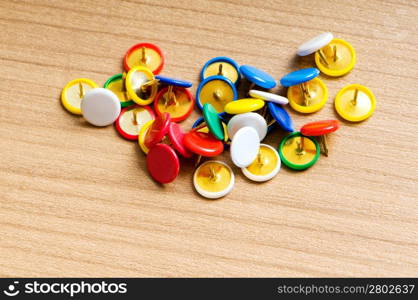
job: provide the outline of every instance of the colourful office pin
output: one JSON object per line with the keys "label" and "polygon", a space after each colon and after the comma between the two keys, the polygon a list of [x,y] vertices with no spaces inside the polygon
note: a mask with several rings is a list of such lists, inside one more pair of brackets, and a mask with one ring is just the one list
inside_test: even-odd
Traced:
{"label": "colourful office pin", "polygon": [[151,108],[147,106],[143,106],[135,105],[135,106],[123,108],[115,123],[115,126],[119,134],[126,139],[131,140],[138,140],[138,136],[141,129],[147,122],[155,119],[154,113]]}
{"label": "colourful office pin", "polygon": [[291,118],[287,111],[281,106],[273,102],[269,102],[267,105],[270,114],[274,119],[279,126],[286,131],[290,132],[294,131],[292,119]]}
{"label": "colourful office pin", "polygon": [[327,46],[322,49],[318,50],[315,54],[315,60],[316,64],[320,71],[327,75],[334,77],[342,76],[346,74],[352,70],[356,62],[356,54],[354,49],[349,43],[344,40],[334,38]]}
{"label": "colourful office pin", "polygon": [[192,87],[192,83],[184,80],[167,77],[166,76],[156,75],[155,77],[158,81],[159,79],[159,83],[162,84],[169,86],[174,86],[179,87],[188,88]]}
{"label": "colourful office pin", "polygon": [[118,117],[121,111],[121,108],[119,100],[115,94],[109,90],[102,88],[97,88],[89,91],[85,94],[81,102],[81,111],[84,118],[91,124],[97,126],[106,126],[112,124]]}
{"label": "colourful office pin", "polygon": [[173,122],[180,122],[187,118],[192,112],[194,107],[195,102],[194,98],[188,89],[181,87],[177,87],[170,85],[164,88],[159,91],[155,98],[154,105],[154,109],[157,115],[161,115],[163,113],[169,113],[171,117]]}
{"label": "colourful office pin", "polygon": [[212,161],[207,161],[200,165],[195,171],[193,177],[193,183],[196,190],[200,195],[206,198],[213,199],[221,198],[231,192],[233,188],[235,180],[234,174],[231,168],[226,164],[222,162],[218,161],[210,160]]}
{"label": "colourful office pin", "polygon": [[309,136],[316,136],[320,137],[320,143],[322,146],[323,152],[325,156],[328,156],[328,147],[327,142],[326,135],[335,131],[339,129],[339,122],[336,120],[322,120],[324,121],[319,121],[308,123],[303,126],[300,131],[302,135]]}
{"label": "colourful office pin", "polygon": [[223,152],[224,146],[222,142],[215,138],[212,134],[203,132],[194,129],[187,133],[184,138],[184,144],[187,149],[192,152],[200,156],[209,157],[213,157],[218,155]]}
{"label": "colourful office pin", "polygon": [[224,148],[223,143],[215,138],[212,134],[203,132],[196,130],[192,130],[185,135],[184,140],[184,144],[188,150],[200,156],[209,157],[213,157],[218,155],[222,153]]}
{"label": "colourful office pin", "polygon": [[147,136],[149,129],[153,123],[154,121],[155,120],[151,120],[147,122],[141,127],[141,128],[138,135],[138,143],[140,147],[144,154],[148,154],[149,150],[149,149],[145,144],[145,137]]}
{"label": "colourful office pin", "polygon": [[140,105],[147,105],[151,103],[154,99],[157,93],[158,87],[158,81],[155,77],[153,73],[147,68],[142,66],[135,66],[128,72],[125,80],[125,84],[128,96],[131,99],[135,102]]}
{"label": "colourful office pin", "polygon": [[316,163],[319,157],[320,153],[320,147],[318,143],[315,139],[308,137],[303,136],[300,132],[293,132],[282,140],[279,146],[279,153],[281,161],[288,167],[295,170],[304,170],[310,167]]}
{"label": "colourful office pin", "polygon": [[189,158],[194,154],[188,150],[187,149],[184,145],[184,138],[185,134],[178,123],[172,122],[171,121],[168,132],[168,136],[172,146],[178,153],[184,157]]}
{"label": "colourful office pin", "polygon": [[265,105],[264,101],[260,99],[250,98],[245,98],[247,99],[242,99],[227,103],[224,108],[225,112],[229,114],[240,114],[259,110],[260,109]]}
{"label": "colourful office pin", "polygon": [[261,182],[267,181],[271,179],[277,175],[280,170],[281,164],[280,158],[278,153],[276,149],[269,145],[265,144],[260,144],[260,148],[256,158],[250,165],[246,167],[241,169],[244,175],[252,181]]}
{"label": "colourful office pin", "polygon": [[232,140],[237,132],[242,128],[246,127],[250,127],[256,130],[260,142],[264,139],[267,133],[267,124],[265,119],[261,115],[256,113],[251,112],[247,113],[236,115],[229,120],[227,127],[228,131],[228,135],[230,138]]}
{"label": "colourful office pin", "polygon": [[151,70],[155,74],[159,74],[164,66],[164,57],[160,48],[153,44],[149,43],[140,43],[131,47],[126,53],[123,60],[124,68],[128,73],[133,67],[140,66],[145,67]]}
{"label": "colourful office pin", "polygon": [[299,56],[304,56],[315,52],[315,62],[320,71],[327,75],[335,77],[341,76],[346,74],[352,70],[356,61],[356,54],[354,48],[347,42],[341,39],[335,39],[331,33],[327,32],[319,35],[300,46],[297,52]]}
{"label": "colourful office pin", "polygon": [[205,103],[203,107],[203,116],[206,124],[209,130],[213,135],[213,136],[219,140],[223,141],[225,137],[224,134],[224,129],[219,116],[217,112],[213,106],[209,103]]}
{"label": "colourful office pin", "polygon": [[315,68],[307,68],[296,71],[290,73],[281,78],[280,82],[282,86],[288,87],[287,96],[290,106],[297,111],[303,113],[311,113],[320,110],[326,103],[328,96],[328,90],[323,81],[318,78],[319,70]]}
{"label": "colourful office pin", "polygon": [[61,101],[65,109],[70,112],[77,115],[81,115],[81,101],[87,92],[98,87],[96,83],[89,79],[83,78],[79,78],[71,81],[66,84],[62,91],[61,96]]}
{"label": "colourful office pin", "polygon": [[158,182],[164,184],[172,182],[177,177],[179,173],[180,165],[179,159],[176,153],[169,145],[163,144],[157,144],[150,149],[146,159],[147,169],[153,179]]}
{"label": "colourful office pin", "polygon": [[119,99],[122,108],[130,106],[134,104],[135,104],[135,102],[129,99],[126,89],[125,82],[126,73],[121,73],[112,76],[106,81],[103,87],[108,89],[112,91]]}
{"label": "colourful office pin", "polygon": [[[192,128],[198,131],[208,133],[210,132],[208,127],[203,117],[200,117],[193,123]],[[222,127],[223,127],[224,137],[223,141],[225,146],[229,146],[228,140],[229,142],[229,137],[227,131],[227,126],[221,117],[220,116]]]}
{"label": "colourful office pin", "polygon": [[260,145],[260,141],[259,136],[257,132],[254,128],[246,126],[247,127],[240,128],[234,135],[231,142],[230,151],[231,158],[233,162],[236,166],[241,168],[249,166],[253,162],[257,155],[259,151]]}
{"label": "colourful office pin", "polygon": [[352,84],[345,87],[339,91],[335,99],[335,108],[338,114],[343,118],[348,121],[355,122],[359,122],[364,120],[370,117],[373,113],[375,109],[376,103],[375,97],[371,90],[366,87],[362,85],[356,84]]}
{"label": "colourful office pin", "polygon": [[326,46],[333,40],[333,34],[329,32],[326,32],[319,35],[299,46],[297,53],[300,56],[306,56],[316,52],[317,51]]}
{"label": "colourful office pin", "polygon": [[281,105],[285,105],[289,102],[287,98],[279,95],[263,91],[255,90],[250,90],[249,93],[250,96],[254,98],[261,99],[265,101],[272,102]]}
{"label": "colourful office pin", "polygon": [[148,132],[145,137],[144,143],[147,148],[150,149],[158,143],[161,142],[168,132],[171,121],[170,115],[168,113],[164,113],[161,115],[156,117],[156,118],[149,128]]}
{"label": "colourful office pin", "polygon": [[261,70],[249,65],[243,65],[240,67],[240,71],[247,80],[249,80],[252,84],[263,88],[268,89],[274,88],[277,84],[274,78],[269,74]]}
{"label": "colourful office pin", "polygon": [[205,80],[207,78],[211,76],[217,75],[226,77],[232,82],[237,85],[240,79],[239,65],[235,61],[230,58],[221,56],[222,57],[217,57],[213,58],[206,62],[200,73],[201,77],[201,80]]}
{"label": "colourful office pin", "polygon": [[196,99],[198,107],[202,110],[205,103],[211,103],[218,113],[224,113],[224,106],[228,103],[237,99],[237,91],[235,85],[227,78],[219,75],[216,75],[208,77],[199,84],[196,94]]}

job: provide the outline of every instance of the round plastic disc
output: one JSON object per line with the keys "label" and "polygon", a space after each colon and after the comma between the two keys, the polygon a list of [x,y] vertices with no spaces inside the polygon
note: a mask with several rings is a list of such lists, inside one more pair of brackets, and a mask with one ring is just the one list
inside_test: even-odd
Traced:
{"label": "round plastic disc", "polygon": [[115,123],[115,126],[120,135],[126,139],[131,140],[138,140],[138,135],[143,125],[149,121],[154,119],[155,117],[152,109],[147,106],[140,106],[136,105],[132,107],[123,108]]}
{"label": "round plastic disc", "polygon": [[146,154],[148,154],[149,150],[147,146],[145,146],[144,141],[149,129],[154,121],[155,120],[151,120],[144,124],[140,130],[138,137],[138,143],[142,151]]}
{"label": "round plastic disc", "polygon": [[185,135],[184,140],[184,144],[187,149],[192,152],[202,156],[209,157],[217,156],[223,152],[224,146],[222,142],[215,138],[212,134],[194,130],[192,130]]}
{"label": "round plastic disc", "polygon": [[209,103],[205,103],[203,107],[203,116],[206,123],[208,127],[210,132],[219,140],[223,141],[224,139],[224,132],[220,117],[214,107]]}
{"label": "round plastic disc", "polygon": [[157,144],[151,149],[148,154],[146,159],[147,167],[148,171],[153,179],[158,182],[163,184],[172,182],[178,176],[180,167],[179,159],[175,151],[169,146],[165,144]]}
{"label": "round plastic disc", "polygon": [[89,91],[99,87],[96,83],[89,79],[83,78],[78,78],[80,79],[75,79],[67,83],[63,89],[61,95],[61,101],[65,109],[70,112],[74,114],[81,115],[81,101],[85,94]]}
{"label": "round plastic disc", "polygon": [[315,112],[319,110],[326,104],[328,97],[328,90],[326,86],[322,80],[318,78],[315,78],[303,84],[307,87],[310,97],[304,95],[300,85],[292,86],[288,88],[287,95],[289,102],[290,106],[295,110],[301,113],[311,113]]}
{"label": "round plastic disc", "polygon": [[328,45],[321,50],[323,54],[323,58],[321,58],[319,51],[315,53],[315,60],[316,64],[320,71],[329,76],[338,77],[346,74],[352,70],[356,62],[356,54],[354,48],[347,42],[341,39],[333,39]]}
{"label": "round plastic disc", "polygon": [[123,75],[122,73],[111,76],[107,81],[106,81],[103,87],[108,89],[112,91],[118,98],[120,102],[122,108],[130,106],[134,104],[135,104],[135,102],[129,99],[126,89],[124,84]]}
{"label": "round plastic disc", "polygon": [[149,43],[140,43],[131,47],[125,54],[123,63],[124,65],[124,69],[128,72],[132,68],[136,66],[141,66],[149,68],[154,74],[159,74],[164,66],[164,57],[160,48],[153,44]]}
{"label": "round plastic disc", "polygon": [[185,134],[178,123],[171,122],[170,125],[168,132],[168,136],[173,147],[178,153],[184,157],[188,158],[192,156],[194,154],[187,150],[187,149],[184,145],[184,138]]}
{"label": "round plastic disc", "polygon": [[135,102],[140,105],[147,105],[151,103],[154,99],[156,95],[158,89],[157,84],[152,85],[148,87],[144,90],[142,86],[150,81],[156,80],[155,79],[154,75],[148,68],[140,66],[135,67],[131,68],[126,77],[125,83],[128,96],[130,98]]}
{"label": "round plastic disc", "polygon": [[145,146],[150,149],[162,140],[168,132],[171,119],[169,113],[165,113],[157,117],[149,129],[144,141]]}
{"label": "round plastic disc", "polygon": [[277,84],[274,78],[269,74],[263,71],[252,66],[247,65],[243,65],[240,67],[240,71],[248,80],[256,85],[266,89],[270,89],[275,87]]}
{"label": "round plastic disc", "polygon": [[256,98],[282,105],[285,105],[289,102],[287,98],[279,95],[263,91],[255,90],[250,90],[249,93],[250,96]]}
{"label": "round plastic disc", "polygon": [[213,199],[221,198],[231,192],[233,188],[235,180],[234,174],[231,168],[226,164],[222,162],[218,161],[207,161],[202,164],[195,170],[193,178],[193,183],[196,190],[199,194],[206,198]]}
{"label": "round plastic disc", "polygon": [[300,56],[305,56],[313,53],[319,50],[327,45],[331,42],[333,38],[333,34],[329,32],[326,32],[319,35],[299,46],[297,53]]}
{"label": "round plastic disc", "polygon": [[[335,108],[337,112],[340,116],[346,120],[353,122],[359,122],[364,120],[370,117],[373,113],[375,109],[376,104],[376,100],[374,95],[371,90],[364,86],[357,84],[353,84],[346,86],[338,92],[335,101]],[[357,101],[355,98],[357,92]]]}
{"label": "round plastic disc", "polygon": [[[222,118],[221,117],[221,121],[223,128],[224,135],[224,139],[223,141],[226,147],[228,144],[229,138],[227,130],[227,126],[224,122]],[[197,127],[203,123],[205,121],[203,117],[199,117],[193,124],[192,127],[193,129]],[[205,122],[205,126],[202,127],[197,130],[198,131],[202,132],[209,133],[209,129]]]}
{"label": "round plastic disc", "polygon": [[232,139],[230,150],[231,158],[235,165],[241,168],[249,166],[253,162],[257,155],[259,151],[260,145],[260,141],[259,136],[257,132],[254,128],[250,127],[243,127],[237,131]]}
{"label": "round plastic disc", "polygon": [[166,85],[170,85],[179,87],[188,88],[192,87],[192,83],[187,81],[166,77],[159,75],[155,76],[155,78],[159,80],[159,82]]}
{"label": "round plastic disc", "polygon": [[242,171],[245,176],[251,180],[258,182],[262,182],[267,181],[271,179],[277,175],[281,167],[281,163],[279,155],[276,149],[269,145],[265,144],[260,144],[260,148],[256,158],[250,165],[245,168],[242,168]]}
{"label": "round plastic disc", "polygon": [[235,84],[239,83],[240,78],[239,65],[235,61],[230,58],[220,56],[222,57],[216,57],[211,59],[207,62],[205,64],[201,71],[201,81],[211,76],[218,75],[226,77],[230,80]]}
{"label": "round plastic disc", "polygon": [[309,136],[319,136],[331,133],[339,129],[339,122],[336,120],[321,120],[323,121],[318,121],[305,124],[301,129],[300,131],[302,135]]}
{"label": "round plastic disc", "polygon": [[102,88],[98,88],[88,91],[82,100],[81,105],[81,109],[83,117],[91,124],[97,126],[106,126],[112,124],[118,117],[120,113],[121,109],[119,100],[115,94],[109,90]]}
{"label": "round plastic disc", "polygon": [[293,132],[294,131],[292,119],[288,113],[283,107],[272,102],[268,102],[268,108],[271,116],[275,119],[276,123],[284,130],[289,132]]}
{"label": "round plastic disc", "polygon": [[300,84],[311,80],[315,78],[319,75],[319,70],[315,68],[304,68],[306,69],[302,69],[289,73],[281,78],[280,81],[281,85],[285,87],[288,87]]}
{"label": "round plastic disc", "polygon": [[318,142],[314,139],[306,136],[302,136],[300,132],[294,132],[282,140],[279,147],[279,154],[282,162],[288,167],[295,170],[302,170],[306,169],[310,167],[316,163],[319,157],[320,153],[320,148]]}
{"label": "round plastic disc", "polygon": [[260,114],[251,112],[248,113],[236,115],[230,119],[227,126],[228,130],[228,135],[232,140],[236,133],[242,128],[247,127],[251,127],[255,129],[261,142],[264,139],[267,133],[267,125],[266,121]]}
{"label": "round plastic disc", "polygon": [[263,100],[259,99],[251,98],[245,98],[247,99],[242,99],[227,103],[224,108],[225,112],[229,114],[240,114],[255,111],[261,109],[264,105],[265,104]]}
{"label": "round plastic disc", "polygon": [[180,87],[173,87],[171,98],[168,92],[169,88],[165,87],[159,91],[155,98],[154,105],[154,109],[157,115],[161,115],[163,113],[169,113],[173,122],[180,122],[187,118],[192,112],[194,107],[195,102],[194,98],[188,89]]}
{"label": "round plastic disc", "polygon": [[208,77],[199,84],[196,94],[196,100],[199,107],[202,111],[204,103],[208,103],[212,104],[218,113],[224,113],[224,106],[229,102],[237,100],[237,91],[234,84],[227,78],[222,76],[215,75]]}

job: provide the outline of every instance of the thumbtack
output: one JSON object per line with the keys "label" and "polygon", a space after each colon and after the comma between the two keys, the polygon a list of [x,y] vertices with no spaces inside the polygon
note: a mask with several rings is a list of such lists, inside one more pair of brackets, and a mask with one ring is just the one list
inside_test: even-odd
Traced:
{"label": "thumbtack", "polygon": [[324,121],[319,121],[308,123],[303,126],[302,127],[300,131],[302,135],[307,136],[318,136],[320,139],[320,144],[322,147],[323,152],[325,156],[328,156],[328,148],[326,135],[335,131],[339,129],[339,122],[336,120],[322,120]]}
{"label": "thumbtack", "polygon": [[153,44],[149,43],[140,43],[131,47],[126,53],[123,60],[123,63],[125,71],[128,72],[134,67],[139,66],[145,67],[151,70],[155,74],[159,74],[164,66],[164,57],[162,52],[159,47]]}
{"label": "thumbtack", "polygon": [[317,141],[310,137],[304,136],[299,132],[293,132],[282,140],[279,146],[279,152],[280,158],[284,165],[292,169],[297,170],[304,170],[310,167],[316,163],[319,157],[320,153],[320,147]]}
{"label": "thumbtack", "polygon": [[290,73],[282,77],[280,80],[282,86],[288,87],[287,96],[290,106],[297,111],[303,113],[311,113],[320,110],[326,103],[328,96],[328,90],[323,81],[318,78],[319,70],[315,68],[305,68]]}
{"label": "thumbtack", "polygon": [[364,120],[370,117],[373,113],[375,109],[376,104],[376,100],[374,95],[371,90],[366,87],[362,85],[356,84],[352,84],[345,87],[339,91],[335,99],[335,108],[338,114],[344,119],[351,122],[359,122]]}
{"label": "thumbtack", "polygon": [[253,163],[246,167],[241,169],[244,175],[251,180],[258,182],[262,182],[267,181],[271,179],[277,175],[281,167],[281,163],[279,155],[276,149],[269,145],[265,144],[260,144],[260,148],[256,158]]}
{"label": "thumbtack", "polygon": [[235,61],[228,57],[214,57],[204,64],[200,74],[202,81],[209,77],[214,75],[221,76],[228,78],[233,84],[238,85],[241,76],[239,70],[239,65]]}
{"label": "thumbtack", "polygon": [[61,96],[61,102],[65,109],[72,113],[77,115],[81,115],[81,104],[82,100],[86,94],[88,92],[93,89],[98,87],[96,83],[89,79],[83,78],[79,78],[71,81],[66,84],[62,91]]}
{"label": "thumbtack", "polygon": [[195,171],[193,177],[193,184],[197,192],[202,196],[209,199],[215,199],[220,198],[231,192],[233,188],[235,180],[234,174],[231,168],[226,164],[220,161],[210,160],[212,161],[207,161],[198,167]]}
{"label": "thumbtack", "polygon": [[199,108],[203,111],[203,105],[206,103],[211,103],[218,113],[224,113],[224,108],[226,104],[237,99],[238,94],[235,86],[231,80],[224,76],[217,75],[213,75],[208,77],[201,82],[198,87],[196,94],[196,100]]}

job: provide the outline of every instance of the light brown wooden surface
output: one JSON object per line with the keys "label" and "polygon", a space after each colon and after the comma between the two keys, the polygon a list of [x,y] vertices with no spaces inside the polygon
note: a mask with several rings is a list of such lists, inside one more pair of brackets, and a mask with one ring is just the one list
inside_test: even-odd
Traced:
{"label": "light brown wooden surface", "polygon": [[[418,7],[415,1],[206,1],[3,1],[0,6],[0,276],[418,276],[418,267],[417,116],[418,40],[417,33]],[[350,75],[333,80],[322,76],[329,89],[330,97],[323,111],[307,116],[291,112],[296,128],[309,121],[336,118],[333,106],[335,94],[348,83],[359,83],[370,87],[377,97],[377,109],[372,118],[360,124],[342,123],[342,128],[330,137],[330,156],[321,158],[313,168],[305,172],[294,172],[284,168],[273,181],[263,184],[250,183],[235,167],[236,185],[232,193],[219,201],[206,201],[194,192],[191,181],[193,169],[191,164],[183,164],[181,174],[175,182],[163,187],[153,182],[146,172],[144,156],[135,142],[128,142],[119,137],[113,127],[95,128],[65,111],[59,101],[61,89],[72,78],[87,77],[102,85],[107,78],[121,71],[121,60],[125,51],[136,42],[146,41],[158,44],[166,55],[166,64],[162,74],[193,81],[195,94],[200,68],[209,58],[221,55],[231,56],[241,64],[253,64],[279,78],[291,70],[313,65],[312,57],[302,60],[294,58],[299,44],[323,31],[329,31],[351,43],[357,51],[358,61]],[[275,148],[283,134],[278,131],[268,139]],[[182,126],[187,129],[199,114],[196,110]]]}

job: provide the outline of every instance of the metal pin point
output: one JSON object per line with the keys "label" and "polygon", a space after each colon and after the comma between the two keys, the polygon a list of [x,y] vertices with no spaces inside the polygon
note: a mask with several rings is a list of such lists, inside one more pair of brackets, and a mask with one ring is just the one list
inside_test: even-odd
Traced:
{"label": "metal pin point", "polygon": [[223,63],[219,64],[218,76],[219,75],[223,76],[223,64],[221,64]]}
{"label": "metal pin point", "polygon": [[82,98],[83,98],[85,94],[84,91],[84,87],[82,83],[80,81],[79,84],[79,97]]}
{"label": "metal pin point", "polygon": [[146,64],[146,58],[145,47],[141,47],[141,62],[142,64]]}
{"label": "metal pin point", "polygon": [[325,63],[328,67],[328,62],[326,57],[321,48],[319,51],[318,49],[318,53],[320,57],[324,64]]}
{"label": "metal pin point", "polygon": [[359,90],[357,89],[355,89],[354,93],[354,97],[352,101],[352,103],[355,107],[357,104],[358,94]]}
{"label": "metal pin point", "polygon": [[322,135],[321,138],[321,143],[323,148],[323,152],[326,157],[328,157],[328,147],[327,142],[326,135]]}

